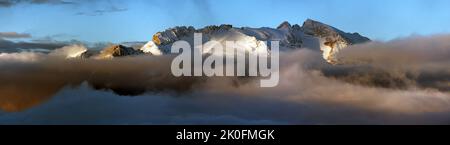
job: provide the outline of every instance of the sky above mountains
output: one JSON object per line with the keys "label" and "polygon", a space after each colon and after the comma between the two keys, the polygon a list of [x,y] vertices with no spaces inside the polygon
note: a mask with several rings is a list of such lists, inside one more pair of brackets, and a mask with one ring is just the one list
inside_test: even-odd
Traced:
{"label": "sky above mountains", "polygon": [[450,9],[446,8],[450,5],[448,0],[343,0],[228,0],[224,1],[212,0],[132,0],[128,1],[118,0],[100,0],[94,1],[78,0],[0,0],[0,39],[44,41],[78,40],[94,42],[102,41],[107,42],[142,41],[150,40],[154,33],[170,27],[182,25],[189,25],[199,28],[208,25],[231,24],[235,26],[264,27],[275,27],[284,21],[288,21],[292,24],[301,24],[308,18],[317,20],[349,32],[358,32],[373,39],[384,41],[412,35],[426,35],[446,33],[450,33]]}

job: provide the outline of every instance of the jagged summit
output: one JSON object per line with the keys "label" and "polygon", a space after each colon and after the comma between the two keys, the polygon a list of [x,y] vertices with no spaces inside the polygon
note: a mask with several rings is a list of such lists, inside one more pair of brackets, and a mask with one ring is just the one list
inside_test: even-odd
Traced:
{"label": "jagged summit", "polygon": [[277,28],[278,29],[283,29],[287,30],[291,29],[292,26],[291,25],[288,21],[284,21],[284,22],[280,24]]}
{"label": "jagged summit", "polygon": [[340,30],[336,28],[320,22],[311,19],[307,19],[303,24],[302,28],[303,28],[305,33],[310,35],[322,37],[327,37],[332,36],[341,37],[347,41],[351,44],[361,43],[366,42],[371,40],[366,37],[362,36],[358,33],[347,33]]}

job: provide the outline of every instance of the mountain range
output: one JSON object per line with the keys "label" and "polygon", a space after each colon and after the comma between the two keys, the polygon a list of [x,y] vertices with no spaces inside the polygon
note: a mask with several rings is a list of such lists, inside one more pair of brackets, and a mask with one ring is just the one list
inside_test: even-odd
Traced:
{"label": "mountain range", "polygon": [[[357,33],[348,33],[331,26],[308,18],[301,26],[297,24],[292,25],[288,22],[283,22],[276,28],[264,27],[260,28],[240,27],[238,28],[228,24],[207,26],[200,29],[196,29],[191,26],[179,26],[161,31],[154,34],[152,40],[144,44],[134,43],[124,43],[108,47],[102,50],[95,58],[108,58],[132,55],[139,55],[143,54],[152,55],[162,55],[170,53],[170,49],[173,43],[179,40],[184,40],[188,42],[192,45],[193,43],[194,33],[201,33],[203,38],[203,42],[214,40],[223,43],[226,41],[239,41],[244,42],[239,48],[249,52],[258,51],[260,45],[265,43],[260,43],[267,41],[280,41],[280,51],[285,51],[303,48],[321,51],[325,60],[332,64],[339,62],[335,55],[340,51],[350,45],[368,42],[372,40]],[[204,53],[208,53],[206,50]]]}

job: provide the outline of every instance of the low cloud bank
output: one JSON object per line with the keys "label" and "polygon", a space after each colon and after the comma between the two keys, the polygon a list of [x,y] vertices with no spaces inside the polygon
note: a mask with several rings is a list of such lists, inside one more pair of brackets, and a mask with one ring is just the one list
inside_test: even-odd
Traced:
{"label": "low cloud bank", "polygon": [[[323,60],[320,52],[306,49],[293,50],[280,55],[280,84],[273,88],[259,88],[259,79],[227,77],[202,78],[190,77],[173,77],[170,72],[170,64],[173,56],[144,56],[124,57],[107,60],[83,59],[65,59],[45,54],[21,53],[0,53],[0,109],[10,112],[24,111],[29,112],[39,112],[50,116],[62,112],[45,110],[45,106],[59,106],[55,103],[44,104],[53,96],[64,98],[74,98],[86,96],[102,96],[103,100],[122,100],[122,103],[100,104],[106,108],[120,108],[129,113],[128,117],[136,120],[121,120],[122,122],[168,124],[172,123],[205,124],[205,120],[214,120],[218,123],[234,124],[231,122],[254,124],[381,124],[413,124],[417,123],[444,124],[450,123],[450,59],[450,35],[440,35],[442,36],[416,37],[394,40],[390,42],[375,42],[351,46],[338,54],[341,65],[330,65]],[[133,108],[127,109],[123,107],[137,103],[133,99],[142,100],[152,107],[142,107],[151,113]],[[86,118],[81,114],[77,114],[87,123],[100,123],[101,118]],[[107,122],[116,124],[121,119],[112,115]],[[97,110],[91,113],[106,113]],[[76,91],[87,92],[77,95]],[[4,116],[9,116],[5,111]],[[43,107],[38,105],[44,103]]]}

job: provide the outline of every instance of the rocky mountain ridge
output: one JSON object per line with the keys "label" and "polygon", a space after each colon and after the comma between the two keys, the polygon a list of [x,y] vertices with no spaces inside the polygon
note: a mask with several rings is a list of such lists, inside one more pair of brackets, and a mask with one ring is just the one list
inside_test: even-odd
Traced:
{"label": "rocky mountain ridge", "polygon": [[[136,43],[132,46],[118,45],[113,45],[102,50],[95,58],[109,58],[132,55],[139,55],[143,54],[152,55],[162,55],[170,53],[170,49],[173,43],[180,40],[184,40],[193,45],[194,33],[201,33],[203,38],[202,42],[206,42],[210,40],[214,40],[223,43],[226,41],[240,41],[244,43],[238,48],[250,53],[264,51],[270,51],[270,48],[260,46],[267,43],[262,42],[273,41],[280,41],[280,51],[286,51],[294,49],[310,49],[322,52],[324,59],[331,64],[335,64],[339,61],[335,55],[340,51],[350,45],[369,42],[369,38],[363,36],[358,33],[347,33],[329,25],[309,19],[307,19],[301,26],[297,24],[292,25],[288,22],[283,22],[276,28],[272,28],[266,27],[258,28],[242,27],[238,28],[228,24],[207,26],[200,29],[196,29],[191,26],[179,26],[161,31],[153,35],[151,40],[144,44],[140,48],[136,48]],[[207,49],[204,53],[209,53]]]}

